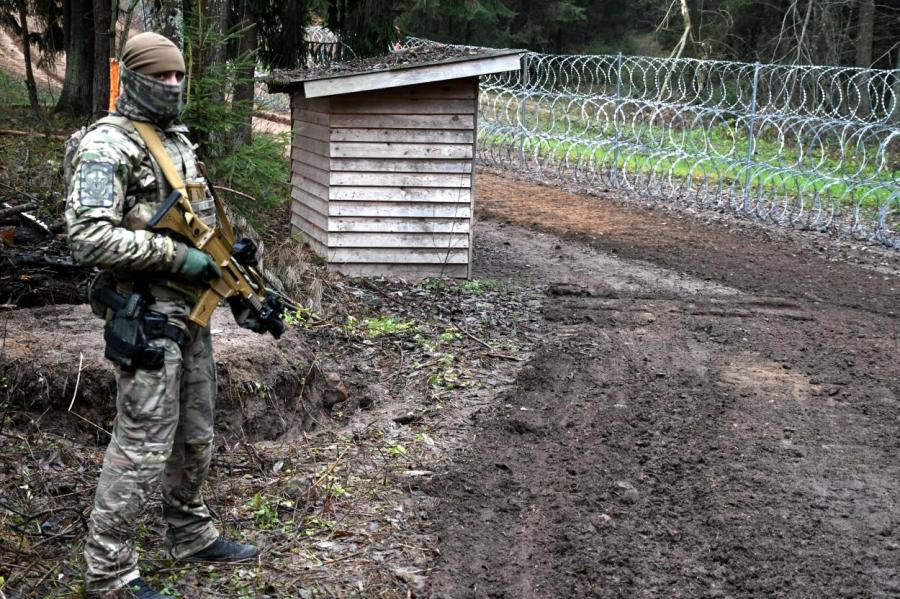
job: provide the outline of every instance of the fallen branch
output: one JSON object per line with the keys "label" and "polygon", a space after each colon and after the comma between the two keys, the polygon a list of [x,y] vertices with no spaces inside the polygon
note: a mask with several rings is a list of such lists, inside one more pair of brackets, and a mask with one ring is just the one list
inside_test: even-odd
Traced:
{"label": "fallen branch", "polygon": [[[0,181],[0,185],[10,190],[28,198],[34,202],[40,202],[40,200],[35,196]],[[12,206],[4,201],[3,205],[7,208],[11,208]]]}
{"label": "fallen branch", "polygon": [[492,357],[502,359],[521,362],[527,360],[524,358],[506,354],[496,353],[490,352],[486,352],[482,354],[488,357]]}
{"label": "fallen branch", "polygon": [[75,387],[73,394],[72,399],[68,408],[68,411],[71,412],[75,402],[80,381],[82,371],[83,361],[83,352],[80,352],[79,364],[76,378]]}
{"label": "fallen branch", "polygon": [[21,254],[14,257],[13,262],[17,265],[21,266],[44,267],[49,267],[63,269],[81,269],[83,267],[71,260],[62,258],[57,260],[52,259],[45,256],[31,253],[33,254]]}
{"label": "fallen branch", "polygon": [[490,345],[486,342],[472,334],[458,323],[454,323],[457,328],[467,336],[481,345],[487,349],[493,351],[495,348]]}
{"label": "fallen branch", "polygon": [[281,116],[270,112],[258,111],[253,111],[253,117],[258,118],[272,122],[285,125],[292,125],[292,122],[290,118],[286,116]]}
{"label": "fallen branch", "polygon": [[458,323],[454,323],[456,327],[467,336],[481,345],[490,351],[481,354],[486,356],[514,361],[525,361],[525,358],[523,358],[507,354],[494,352],[495,348],[491,346],[486,342],[472,334]]}
{"label": "fallen branch", "polygon": [[[0,219],[4,219],[4,218],[25,212],[32,210],[38,207],[38,203],[28,203],[17,206],[9,207],[0,209]],[[8,206],[5,202],[4,204]]]}
{"label": "fallen branch", "polygon": [[320,484],[327,479],[342,461],[344,457],[349,451],[349,449],[344,449],[344,451],[338,456],[334,462],[328,465],[328,466],[317,479],[312,482],[310,489],[317,488],[319,484]]}
{"label": "fallen branch", "polygon": [[27,221],[32,224],[43,230],[46,234],[51,234],[51,231],[47,224],[42,221],[29,212],[22,212],[20,216]]}
{"label": "fallen branch", "polygon": [[86,423],[92,426],[98,430],[105,433],[109,436],[112,436],[110,431],[108,431],[90,420],[73,411],[75,400],[77,395],[78,385],[80,379],[83,362],[83,353],[80,353],[80,360],[79,364],[78,377],[76,381],[75,390],[69,407],[67,411]]}
{"label": "fallen branch", "polygon": [[18,136],[36,136],[48,137],[61,140],[66,140],[68,137],[64,135],[56,134],[51,134],[39,132],[32,132],[8,129],[0,129],[0,134]]}
{"label": "fallen branch", "polygon": [[365,279],[360,279],[361,283],[371,290],[377,293],[381,296],[390,301],[398,305],[403,305],[403,302],[394,297],[380,289],[375,284],[364,278]]}
{"label": "fallen branch", "polygon": [[212,185],[217,190],[225,191],[251,200],[255,202],[257,201],[256,198],[248,194],[236,190],[231,188],[219,185]]}

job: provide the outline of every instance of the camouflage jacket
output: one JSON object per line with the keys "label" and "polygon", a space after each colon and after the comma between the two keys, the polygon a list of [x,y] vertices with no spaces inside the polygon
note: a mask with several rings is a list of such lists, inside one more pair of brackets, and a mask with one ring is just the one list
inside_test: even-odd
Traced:
{"label": "camouflage jacket", "polygon": [[[65,214],[72,253],[77,262],[112,270],[120,282],[129,283],[139,279],[161,289],[160,295],[192,301],[201,291],[177,280],[175,274],[187,250],[184,244],[165,235],[147,230],[147,223],[172,189],[128,118],[113,115],[100,120],[90,127],[80,140],[72,158],[67,203]],[[157,129],[167,152],[184,182],[201,180],[193,147],[185,135],[187,127],[176,125],[164,131]],[[194,204],[195,210],[207,224],[215,224],[215,211],[212,199],[208,197]],[[174,292],[174,297],[164,291]]]}

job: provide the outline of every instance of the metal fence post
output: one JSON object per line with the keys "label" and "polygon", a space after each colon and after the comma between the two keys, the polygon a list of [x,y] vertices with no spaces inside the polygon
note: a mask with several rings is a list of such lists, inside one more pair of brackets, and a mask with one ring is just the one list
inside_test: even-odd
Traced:
{"label": "metal fence post", "polygon": [[612,181],[614,186],[618,186],[618,178],[619,169],[618,165],[619,155],[620,133],[618,122],[618,113],[621,103],[622,53],[618,52],[616,60],[616,90],[613,119],[614,135]]}
{"label": "metal fence post", "polygon": [[518,155],[520,163],[524,166],[525,162],[525,156],[524,147],[527,134],[525,127],[525,107],[527,95],[527,88],[529,84],[529,65],[528,63],[529,53],[526,53],[522,58],[522,70],[520,78],[522,93],[517,111],[517,117],[519,133]]}
{"label": "metal fence post", "polygon": [[755,152],[756,142],[755,131],[754,131],[757,112],[757,99],[759,76],[761,66],[758,60],[754,66],[754,72],[749,120],[748,125],[748,146],[747,157],[745,167],[746,171],[745,176],[743,195],[742,211],[747,212],[749,209],[749,202],[751,171]]}

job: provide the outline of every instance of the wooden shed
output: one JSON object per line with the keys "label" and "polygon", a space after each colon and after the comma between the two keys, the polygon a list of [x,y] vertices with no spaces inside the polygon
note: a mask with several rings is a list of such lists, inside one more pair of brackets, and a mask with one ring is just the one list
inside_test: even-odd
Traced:
{"label": "wooden shed", "polygon": [[519,69],[521,51],[466,51],[461,55],[422,61],[420,55],[393,55],[382,63],[365,63],[348,72],[316,71],[277,74],[269,83],[269,91],[290,93],[293,119],[292,157],[292,226],[328,264],[330,268],[353,276],[470,276],[473,240],[474,164],[477,124],[479,75]]}

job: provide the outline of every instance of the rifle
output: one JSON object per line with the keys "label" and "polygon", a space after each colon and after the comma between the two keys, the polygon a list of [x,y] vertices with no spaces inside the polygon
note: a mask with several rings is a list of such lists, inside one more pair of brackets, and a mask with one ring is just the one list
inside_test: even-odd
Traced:
{"label": "rifle", "polygon": [[[264,276],[256,269],[256,247],[252,240],[246,239],[235,240],[234,232],[222,210],[217,210],[221,226],[214,228],[206,225],[193,210],[187,195],[176,189],[170,195],[148,223],[149,228],[173,232],[196,248],[210,255],[223,272],[222,277],[211,282],[210,288],[203,292],[189,316],[189,320],[201,326],[207,326],[214,310],[221,299],[236,298],[249,308],[258,321],[277,339],[284,331],[283,312],[286,307],[297,309],[296,305],[272,290],[266,288]],[[197,186],[203,188],[201,183],[189,183],[187,187]],[[188,189],[189,193],[197,190]],[[213,196],[218,205],[218,198]]]}

